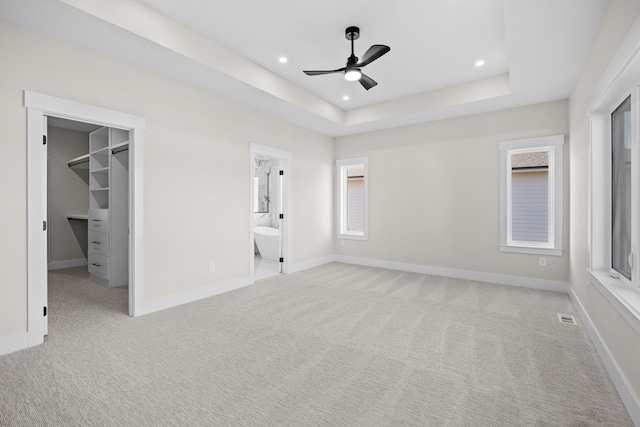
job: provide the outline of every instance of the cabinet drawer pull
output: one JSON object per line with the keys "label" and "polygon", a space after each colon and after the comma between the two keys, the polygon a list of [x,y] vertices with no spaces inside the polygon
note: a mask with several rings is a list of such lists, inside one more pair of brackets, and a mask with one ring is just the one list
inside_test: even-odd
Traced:
{"label": "cabinet drawer pull", "polygon": [[101,267],[101,264],[97,263],[92,263],[92,265],[97,267]]}
{"label": "cabinet drawer pull", "polygon": [[93,244],[98,244],[98,245],[102,243],[98,241],[92,241]]}

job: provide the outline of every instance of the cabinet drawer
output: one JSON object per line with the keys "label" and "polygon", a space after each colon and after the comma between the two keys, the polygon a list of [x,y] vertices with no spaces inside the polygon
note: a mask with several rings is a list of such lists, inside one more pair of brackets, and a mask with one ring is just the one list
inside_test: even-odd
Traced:
{"label": "cabinet drawer", "polygon": [[95,252],[109,257],[109,235],[108,233],[93,231],[88,231],[88,250],[91,252]]}
{"label": "cabinet drawer", "polygon": [[109,232],[109,211],[106,209],[89,209],[88,214],[88,231],[94,231]]}
{"label": "cabinet drawer", "polygon": [[91,251],[88,255],[88,272],[101,277],[107,280],[109,279],[109,258],[103,255],[96,253],[91,253]]}

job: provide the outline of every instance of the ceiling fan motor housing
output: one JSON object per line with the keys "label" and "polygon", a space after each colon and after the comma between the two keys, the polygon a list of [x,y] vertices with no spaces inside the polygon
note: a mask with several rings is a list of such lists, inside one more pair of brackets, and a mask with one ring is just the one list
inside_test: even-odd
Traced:
{"label": "ceiling fan motor housing", "polygon": [[346,28],[345,33],[345,38],[348,40],[356,40],[358,39],[360,35],[360,31],[359,27],[353,26]]}

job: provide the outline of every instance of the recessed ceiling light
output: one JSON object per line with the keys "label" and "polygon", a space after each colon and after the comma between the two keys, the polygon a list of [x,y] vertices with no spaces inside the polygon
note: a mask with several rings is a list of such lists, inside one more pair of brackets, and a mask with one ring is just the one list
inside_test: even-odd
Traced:
{"label": "recessed ceiling light", "polygon": [[485,61],[483,60],[479,60],[475,62],[475,66],[478,67],[483,67],[481,66],[485,65]]}
{"label": "recessed ceiling light", "polygon": [[278,58],[280,59],[278,59],[280,63],[287,63],[288,59],[286,57],[282,56],[280,57]]}
{"label": "recessed ceiling light", "polygon": [[346,101],[350,99],[351,98],[347,95],[345,95],[341,98],[345,101]]}

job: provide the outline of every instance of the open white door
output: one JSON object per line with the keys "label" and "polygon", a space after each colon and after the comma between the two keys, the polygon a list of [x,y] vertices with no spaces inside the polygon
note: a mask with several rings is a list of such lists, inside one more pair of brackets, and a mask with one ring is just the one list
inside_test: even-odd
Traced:
{"label": "open white door", "polygon": [[279,235],[279,252],[278,250],[279,258],[279,272],[283,274],[284,254],[284,250],[283,252],[284,244],[284,237],[288,231],[285,229],[285,225],[284,216],[285,216],[284,207],[284,172],[281,165],[278,174],[278,206],[277,210],[278,214],[278,223],[280,232]]}
{"label": "open white door", "polygon": [[[47,262],[43,265],[39,267],[43,269],[42,275],[46,278],[48,274],[48,266],[50,250],[49,249],[49,197],[48,160],[48,132],[48,117],[43,114],[43,142],[42,146],[43,172],[44,188],[47,188],[46,197],[45,210],[43,214],[44,219],[43,228],[45,232],[45,238],[47,242],[45,246],[45,251],[44,258]],[[42,291],[43,319],[43,335],[48,335],[48,286],[44,286]]]}

